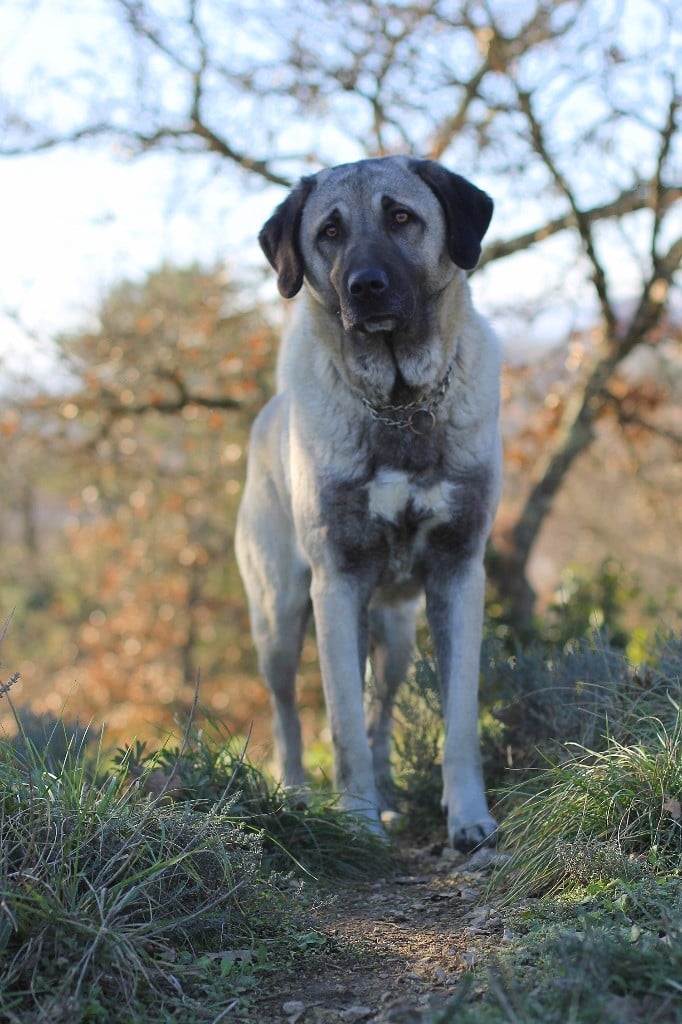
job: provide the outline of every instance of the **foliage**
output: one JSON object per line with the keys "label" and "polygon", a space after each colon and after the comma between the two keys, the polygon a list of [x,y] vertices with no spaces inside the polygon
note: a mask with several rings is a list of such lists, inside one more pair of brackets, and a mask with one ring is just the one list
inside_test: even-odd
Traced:
{"label": "foliage", "polygon": [[18,719],[19,730],[13,742],[13,750],[18,762],[27,766],[35,760],[36,752],[40,752],[40,761],[48,771],[56,775],[60,774],[67,765],[80,765],[86,754],[86,747],[91,739],[87,729],[76,722],[69,722],[51,715],[41,715],[24,708]]}
{"label": "foliage", "polygon": [[559,901],[545,900],[506,911],[507,948],[483,969],[471,974],[458,988],[458,995],[432,1024],[560,1024],[617,1024],[650,1020],[673,1024],[679,1020],[680,978],[682,974],[682,884],[679,877],[660,880],[649,874],[637,881],[629,881],[614,873],[608,880],[575,889]]}
{"label": "foliage", "polygon": [[[186,807],[142,802],[113,776],[99,787],[89,780],[85,762],[67,764],[55,775],[35,749],[25,746],[29,760],[13,756],[13,748],[3,741],[0,775],[0,882],[2,893],[0,1000],[8,1020],[34,1018],[73,1022],[104,1019],[125,1022],[166,1014],[169,1020],[183,1007],[193,1020],[206,1020],[209,1006],[218,1009],[233,1000],[229,985],[219,995],[220,961],[246,948],[253,957],[262,943],[281,941],[288,928],[281,896],[261,876],[258,838],[235,828],[219,805],[209,814]],[[201,970],[201,957],[210,957]]]}
{"label": "foliage", "polygon": [[[216,727],[210,737],[188,724],[183,745],[147,754],[140,743],[122,751],[115,771],[107,770],[100,753],[90,755],[84,738],[61,722],[27,720],[30,737],[19,720],[19,739],[0,743],[0,1004],[8,1020],[95,1021],[129,1022],[182,1020],[193,1022],[247,1017],[254,992],[270,970],[305,953],[307,963],[326,944],[307,925],[300,884],[291,877],[272,873],[272,866],[301,868],[309,879],[311,866],[337,877],[359,876],[388,863],[388,848],[352,818],[320,800],[310,809],[272,785]],[[68,738],[59,755],[48,738],[57,734]]]}
{"label": "foliage", "polygon": [[1,430],[4,564],[0,601],[17,609],[6,649],[22,675],[23,699],[38,713],[60,714],[65,704],[84,721],[103,718],[115,698],[116,710],[108,722],[111,735],[119,736],[171,726],[174,712],[190,705],[197,666],[204,672],[206,701],[223,714],[227,708],[226,679],[235,679],[231,697],[241,723],[264,699],[254,682],[255,667],[232,546],[250,419],[270,386],[273,362],[273,334],[262,311],[246,304],[222,267],[163,267],[138,282],[122,281],[104,298],[94,327],[59,339],[62,357],[77,385],[69,395],[40,395],[13,408],[7,434]]}
{"label": "foliage", "polygon": [[[577,761],[581,749],[587,758],[604,756],[609,764],[607,752],[616,741],[626,747],[642,742],[658,743],[661,722],[673,733],[677,725],[671,719],[671,701],[681,701],[680,674],[681,640],[674,635],[660,639],[648,654],[652,663],[635,668],[621,649],[612,646],[604,635],[594,631],[591,635],[568,643],[564,648],[537,642],[525,650],[519,645],[510,657],[503,643],[490,633],[484,641],[482,659],[480,734],[487,787],[499,796],[498,813],[518,802],[525,786],[534,787],[543,770],[575,775],[568,763]],[[394,756],[398,803],[405,816],[403,829],[420,838],[442,832],[443,822],[440,802],[443,729],[439,687],[435,664],[423,653],[397,697]]]}
{"label": "foliage", "polygon": [[591,575],[575,569],[564,570],[558,590],[545,618],[543,633],[547,641],[560,646],[575,638],[599,631],[607,632],[611,646],[625,648],[630,639],[624,618],[633,601],[641,594],[639,584],[632,576],[627,574],[623,565],[612,558],[606,558]]}
{"label": "foliage", "polygon": [[393,856],[386,843],[359,825],[356,817],[340,808],[337,795],[290,791],[270,779],[246,755],[246,744],[234,737],[218,719],[209,717],[199,728],[189,723],[181,746],[170,745],[149,753],[143,745],[118,751],[117,765],[122,776],[137,778],[143,789],[152,774],[156,792],[169,794],[178,802],[188,802],[195,809],[207,812],[228,793],[232,794],[225,814],[228,821],[261,837],[266,865],[277,870],[297,870],[314,877],[354,878],[385,870]]}
{"label": "foliage", "polygon": [[657,664],[634,666],[622,650],[610,644],[607,636],[595,631],[589,635],[569,642],[562,648],[537,642],[526,648],[518,647],[512,656],[494,636],[484,640],[482,663],[482,690],[484,707],[490,716],[484,719],[483,748],[490,784],[509,785],[509,771],[524,771],[542,766],[547,755],[553,757],[568,743],[602,749],[609,735],[618,735],[626,743],[641,734],[642,724],[661,716],[666,720],[669,713],[668,693],[677,687],[674,665],[679,657],[679,640],[674,636],[659,639],[650,656]]}
{"label": "foliage", "polygon": [[682,718],[678,704],[671,728],[649,719],[645,724],[645,729],[659,728],[656,738],[625,745],[610,737],[603,751],[568,747],[566,760],[541,770],[531,785],[512,792],[511,797],[517,805],[505,819],[506,840],[516,851],[508,867],[514,878],[514,898],[527,893],[552,892],[564,884],[567,872],[578,874],[584,861],[596,872],[603,853],[602,844],[614,845],[624,862],[629,858],[647,857],[663,872],[678,869],[682,856],[682,814],[679,797],[682,792],[682,766],[679,755],[682,741]]}
{"label": "foliage", "polygon": [[444,821],[440,800],[442,787],[441,766],[443,734],[441,702],[435,665],[428,657],[420,656],[406,683],[399,691],[396,702],[396,723],[394,740],[397,792],[399,806],[405,817],[403,828],[416,837],[422,839],[443,831]]}
{"label": "foliage", "polygon": [[[323,952],[324,940],[309,929],[299,882],[269,872],[270,867],[312,866],[326,880],[386,864],[386,848],[321,800],[309,809],[267,782],[236,740],[215,720],[198,728],[190,718],[181,743],[150,752],[139,742],[120,751],[115,772],[106,769],[100,753],[91,753],[81,729],[29,718],[18,740],[1,742],[0,773],[0,1006],[10,1020],[143,1022],[181,1019],[193,1024],[225,1015],[252,1020],[251,1003],[276,961],[292,964]],[[531,652],[500,664],[506,686],[531,681],[522,699],[532,707],[543,750],[542,768],[528,771],[506,799],[505,835],[512,857],[495,879],[504,889],[504,941],[495,957],[474,968],[457,986],[456,997],[431,1023],[616,1024],[622,1020],[676,1022],[680,992],[682,888],[682,762],[682,640],[673,636],[655,646],[646,670],[629,667],[622,652],[594,642]],[[397,750],[407,761],[398,771],[408,806],[425,802],[439,753],[441,727],[433,666],[423,658],[400,702],[401,716],[415,726],[413,740],[399,726]],[[429,824],[417,821],[424,839]]]}
{"label": "foliage", "polygon": [[[503,824],[511,858],[497,878],[506,885],[505,901],[512,919],[524,923],[523,938],[513,943],[508,960],[490,979],[489,998],[496,1010],[488,1019],[563,1020],[568,1012],[579,1022],[641,1018],[656,1009],[656,1019],[673,1022],[679,998],[680,932],[682,841],[682,762],[679,755],[682,748],[682,642],[673,638],[659,648],[658,666],[642,680],[613,689],[607,715],[598,715],[597,748],[562,742],[540,770],[507,794],[511,809]],[[511,972],[532,961],[537,966],[520,982]],[[528,895],[542,895],[538,904],[527,901]],[[546,914],[554,912],[555,918],[549,927]]]}
{"label": "foliage", "polygon": [[458,990],[457,996],[433,1023],[531,1024],[616,1024],[654,1019],[669,1024],[678,1021],[682,963],[682,806],[682,713],[682,640],[671,638],[657,647],[657,665],[630,687],[623,676],[611,689],[608,713],[588,711],[584,718],[598,744],[592,750],[556,736],[552,754],[545,755],[545,765],[507,793],[503,835],[512,858],[498,871],[495,883],[502,886],[505,942],[496,957],[475,970]]}

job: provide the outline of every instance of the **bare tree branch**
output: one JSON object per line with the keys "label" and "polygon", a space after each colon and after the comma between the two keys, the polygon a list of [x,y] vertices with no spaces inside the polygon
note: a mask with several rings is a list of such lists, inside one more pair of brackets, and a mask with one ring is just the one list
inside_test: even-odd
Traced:
{"label": "bare tree branch", "polygon": [[623,426],[633,426],[662,439],[682,449],[682,434],[647,420],[634,411],[624,409],[622,402],[617,396],[607,393],[604,398],[613,409],[618,422]]}
{"label": "bare tree branch", "polygon": [[[528,248],[552,236],[576,226],[576,215],[572,212],[550,220],[541,226],[507,240],[494,242],[485,247],[478,265],[478,269],[490,262],[501,259]],[[651,184],[646,182],[642,182],[633,188],[623,192],[610,202],[582,211],[582,218],[591,223],[601,220],[619,218],[651,206]],[[657,193],[661,213],[665,212],[682,197],[682,187],[661,187]]]}
{"label": "bare tree branch", "polygon": [[652,192],[654,215],[654,223],[651,241],[651,259],[655,266],[657,258],[657,244],[661,225],[666,208],[663,198],[664,191],[663,176],[667,159],[669,155],[673,137],[676,129],[676,118],[679,111],[680,98],[675,91],[675,85],[674,80],[671,84],[671,96],[666,123],[661,133],[659,150],[655,173],[652,183]]}
{"label": "bare tree branch", "polygon": [[597,253],[592,233],[592,224],[578,204],[575,194],[566,177],[560,170],[547,145],[544,130],[533,109],[532,96],[521,88],[516,88],[521,110],[526,116],[534,149],[541,158],[558,187],[568,201],[574,217],[576,225],[593,269],[593,279],[603,317],[606,325],[608,337],[612,337],[616,329],[616,315],[608,293],[607,279],[603,263]]}

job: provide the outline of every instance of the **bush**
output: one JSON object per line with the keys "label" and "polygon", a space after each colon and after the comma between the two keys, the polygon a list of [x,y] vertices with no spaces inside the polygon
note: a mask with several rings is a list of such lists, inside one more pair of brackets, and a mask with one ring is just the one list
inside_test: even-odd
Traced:
{"label": "bush", "polygon": [[441,770],[443,734],[443,725],[438,678],[434,663],[426,657],[419,657],[406,683],[399,691],[396,701],[396,724],[394,740],[395,768],[398,806],[405,816],[403,829],[418,839],[445,833],[445,823],[441,805],[442,779]]}
{"label": "bush", "polygon": [[170,793],[175,801],[188,803],[195,809],[208,812],[230,792],[231,796],[226,816],[231,823],[259,836],[266,866],[276,870],[299,870],[314,877],[354,878],[382,872],[391,863],[392,853],[386,842],[369,831],[356,816],[340,809],[336,795],[292,791],[273,781],[247,757],[245,744],[237,739],[216,719],[208,717],[202,727],[195,727],[191,721],[185,725],[183,744],[147,753],[143,745],[118,751],[118,770],[124,777],[132,775],[143,788],[151,781],[159,794]]}
{"label": "bush", "polygon": [[0,991],[3,1006],[14,1013],[35,1012],[36,1018],[57,1021],[99,1020],[132,1021],[148,1001],[165,1008],[200,1005],[195,960],[206,950],[233,950],[280,937],[284,918],[282,895],[261,875],[259,838],[234,827],[226,801],[208,814],[183,805],[160,806],[153,800],[140,801],[137,793],[112,776],[98,786],[85,762],[68,763],[57,773],[26,743],[20,757],[8,741],[0,749]]}
{"label": "bush", "polygon": [[[651,670],[643,680],[636,672],[622,678],[620,686],[606,688],[607,699],[588,718],[594,742],[591,746],[574,742],[560,743],[541,769],[531,774],[510,793],[511,812],[504,821],[507,840],[514,852],[508,871],[512,878],[514,899],[530,893],[557,891],[581,862],[597,878],[605,857],[619,860],[621,877],[627,877],[631,862],[644,862],[657,872],[679,871],[682,855],[682,666],[682,646],[676,639],[664,646],[657,671]],[[613,864],[606,874],[613,874]]]}
{"label": "bush", "polygon": [[140,743],[120,752],[114,772],[105,770],[98,754],[91,758],[85,736],[56,750],[48,736],[69,736],[69,727],[52,721],[31,721],[16,741],[0,741],[0,1005],[10,1020],[134,1024],[152,1021],[210,1021],[244,1009],[270,959],[291,961],[300,951],[308,957],[325,942],[309,932],[299,881],[272,871],[273,867],[316,869],[336,876],[370,874],[388,863],[388,846],[352,818],[320,800],[310,808],[268,781],[230,738],[186,724],[183,744],[147,754]]}
{"label": "bush", "polygon": [[497,640],[487,638],[484,642],[482,661],[482,704],[493,721],[482,732],[483,755],[488,783],[492,787],[509,786],[511,769],[516,772],[539,768],[547,759],[562,759],[567,744],[573,743],[602,751],[608,735],[617,735],[624,744],[636,741],[658,719],[668,720],[670,713],[669,695],[678,700],[681,695],[682,639],[674,637],[659,641],[654,664],[638,669],[632,666],[622,651],[613,648],[601,634],[596,633],[591,637],[573,641],[562,648],[536,644],[527,649],[518,648],[514,656],[507,655]]}

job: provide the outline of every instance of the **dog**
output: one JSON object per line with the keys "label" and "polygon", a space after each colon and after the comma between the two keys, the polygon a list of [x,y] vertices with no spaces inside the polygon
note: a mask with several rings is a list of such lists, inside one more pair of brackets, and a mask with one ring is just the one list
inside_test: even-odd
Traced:
{"label": "dog", "polygon": [[[498,421],[500,354],[495,334],[473,307],[466,275],[477,263],[494,204],[489,196],[464,178],[431,161],[396,155],[346,164],[303,178],[265,224],[258,238],[286,300],[299,295],[279,355],[277,392],[256,418],[251,434],[245,488],[237,520],[236,555],[247,594],[259,666],[271,692],[276,742],[287,787],[304,784],[301,735],[294,683],[304,633],[312,610],[334,755],[334,781],[346,805],[381,832],[381,812],[391,805],[391,704],[413,656],[416,609],[423,594],[438,670],[444,718],[443,799],[451,845],[465,851],[496,842],[497,827],[486,802],[477,729],[479,667],[485,580],[482,558],[500,495],[501,449]],[[373,662],[374,683],[365,708],[363,681],[368,654]]]}

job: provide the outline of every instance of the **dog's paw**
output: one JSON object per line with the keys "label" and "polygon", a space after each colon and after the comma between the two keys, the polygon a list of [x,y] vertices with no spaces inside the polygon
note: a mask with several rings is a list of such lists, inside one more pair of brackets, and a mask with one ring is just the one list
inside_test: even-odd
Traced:
{"label": "dog's paw", "polygon": [[305,811],[311,806],[312,800],[312,793],[310,788],[306,783],[294,785],[284,785],[284,791],[288,801],[295,811]]}
{"label": "dog's paw", "polygon": [[358,823],[375,835],[386,838],[386,831],[383,826],[378,808],[378,802],[375,797],[369,798],[362,798],[346,793],[341,796],[341,808],[357,819]]}
{"label": "dog's paw", "polygon": [[380,820],[383,827],[389,834],[398,831],[404,821],[404,815],[397,811],[387,809],[380,812]]}
{"label": "dog's paw", "polygon": [[451,844],[455,850],[465,853],[471,853],[480,848],[497,846],[500,836],[500,831],[497,823],[491,816],[470,824],[464,825],[456,823],[449,823],[448,831]]}

